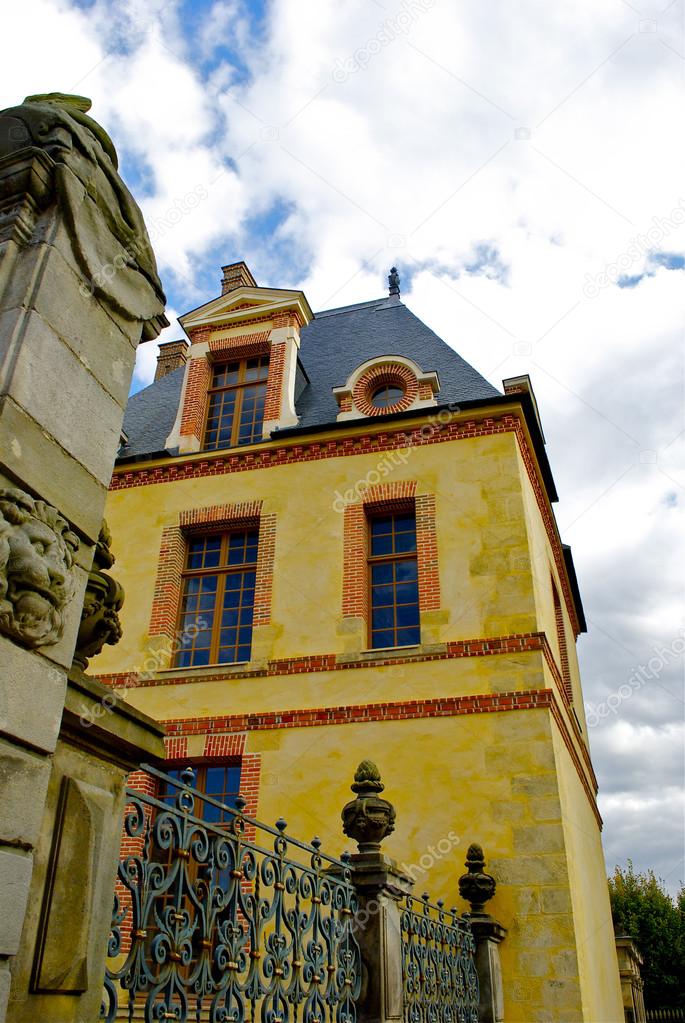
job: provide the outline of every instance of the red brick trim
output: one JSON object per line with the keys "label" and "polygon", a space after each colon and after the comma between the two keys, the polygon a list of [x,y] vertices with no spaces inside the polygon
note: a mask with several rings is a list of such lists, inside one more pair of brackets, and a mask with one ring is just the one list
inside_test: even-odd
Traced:
{"label": "red brick trim", "polygon": [[276,527],[276,514],[265,514],[260,517],[259,525],[258,554],[255,587],[255,597],[253,617],[253,628],[271,623],[272,594],[274,570]]}
{"label": "red brick trim", "polygon": [[580,625],[569,583],[565,562],[555,519],[545,491],[540,481],[521,421],[515,417],[514,424],[514,430],[522,457],[550,543],[569,615],[576,639],[580,632]]}
{"label": "red brick trim", "polygon": [[286,343],[271,344],[263,418],[265,422],[281,419],[282,409],[283,380],[285,371]]}
{"label": "red brick trim", "polygon": [[218,733],[213,731],[206,734],[203,757],[207,758],[224,757],[242,757],[244,753],[246,740],[246,733]]}
{"label": "red brick trim", "polygon": [[228,504],[208,506],[181,511],[179,515],[179,526],[185,532],[198,529],[229,527],[235,525],[248,525],[257,524],[261,515],[262,499],[248,502],[237,502]]}
{"label": "red brick trim", "polygon": [[[386,362],[371,367],[361,375],[354,386],[352,394],[354,404],[361,413],[368,416],[377,416],[402,411],[409,408],[416,399],[419,391],[418,382],[415,375],[408,366],[399,363]],[[402,388],[404,392],[403,397],[392,405],[384,408],[379,408],[372,403],[372,394],[379,387],[385,384]]]}
{"label": "red brick trim", "polygon": [[366,517],[362,503],[345,506],[344,510],[343,533],[343,578],[342,611],[343,617],[360,617],[366,621],[368,617],[368,602],[366,578],[367,536]]}
{"label": "red brick trim", "polygon": [[[269,660],[265,668],[212,674],[211,681],[219,681],[229,679],[279,676],[279,675],[351,670],[380,666],[399,665],[478,656],[492,656],[542,651],[548,661],[547,650],[559,689],[563,695],[563,687],[545,633],[539,632],[468,640],[452,641],[445,644],[443,649],[426,653],[417,652],[409,655],[388,655],[374,659],[342,660],[334,653]],[[197,670],[189,675],[138,680],[135,672],[104,674],[96,676],[103,684],[110,685],[114,688],[134,688],[152,686],[193,684],[206,681],[208,677]]]}
{"label": "red brick trim", "polygon": [[547,497],[538,477],[533,457],[529,451],[524,430],[517,416],[507,413],[500,417],[457,423],[452,421],[439,430],[423,432],[421,427],[411,430],[388,431],[335,438],[327,441],[271,445],[262,449],[199,458],[178,458],[153,468],[116,468],[110,484],[110,491],[239,472],[336,457],[382,452],[400,447],[413,447],[512,432],[516,435],[527,472],[531,482],[553,552],[567,608],[576,637],[579,633],[579,624],[568,580],[560,542]]}
{"label": "red brick trim", "polygon": [[269,330],[260,332],[210,339],[208,347],[212,362],[224,361],[228,359],[237,361],[246,358],[251,358],[268,353],[269,349]]}
{"label": "red brick trim", "polygon": [[149,627],[148,631],[150,636],[163,636],[172,641],[177,625],[181,586],[181,577],[184,565],[186,545],[181,528],[177,525],[163,528],[158,561],[158,566]]}
{"label": "red brick trim", "polygon": [[194,358],[189,361],[188,373],[184,395],[180,432],[181,436],[193,436],[201,442],[207,413],[207,398],[211,375],[211,369],[207,358]]}
{"label": "red brick trim", "polygon": [[454,716],[469,714],[528,709],[551,706],[554,694],[549,688],[497,694],[486,694],[384,703],[337,706],[325,708],[302,709],[238,714],[209,718],[167,719],[163,722],[170,734],[184,735],[201,734],[213,728],[223,731],[254,731],[309,727],[336,724],[350,724],[367,722]]}
{"label": "red brick trim", "polygon": [[436,528],[436,502],[434,494],[423,494],[416,497],[415,505],[416,511],[417,549],[419,576],[419,606],[422,611],[435,610],[441,607]]}
{"label": "red brick trim", "polygon": [[285,310],[274,313],[272,320],[274,328],[287,327],[292,327],[301,328],[304,324],[303,318],[297,310]]}
{"label": "red brick trim", "polygon": [[170,736],[166,735],[164,739],[165,747],[165,760],[183,760],[187,758],[188,754],[188,744],[186,736]]}
{"label": "red brick trim", "polygon": [[563,617],[563,613],[556,584],[552,577],[551,582],[558,644],[561,670],[561,678],[563,682],[563,686],[569,705],[573,700],[573,695],[572,691],[565,625]]}

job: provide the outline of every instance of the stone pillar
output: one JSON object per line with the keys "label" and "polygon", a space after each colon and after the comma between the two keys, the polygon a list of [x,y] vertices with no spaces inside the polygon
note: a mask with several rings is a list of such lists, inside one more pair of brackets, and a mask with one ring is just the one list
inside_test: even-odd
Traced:
{"label": "stone pillar", "polygon": [[[86,587],[115,456],[138,343],[156,336],[165,324],[164,299],[141,214],[117,172],[117,156],[105,131],[87,116],[89,100],[56,94],[28,98],[22,105],[0,112],[0,774],[3,784],[0,827],[0,1019],[4,1019],[10,987],[10,964],[20,947],[34,870],[35,851],[44,840],[46,804],[54,822],[89,802],[75,767],[74,785],[63,790],[51,812],[51,774]],[[31,1018],[56,1019],[49,1009]],[[99,866],[88,877],[100,884]],[[94,809],[90,825],[98,828]]]}
{"label": "stone pillar", "polygon": [[358,1023],[387,1023],[403,1019],[403,989],[400,917],[402,900],[411,890],[412,881],[400,871],[395,861],[378,852],[350,856],[352,879],[359,897],[359,910],[355,918],[355,935],[359,944],[362,957],[362,986],[357,1008]]}
{"label": "stone pillar", "polygon": [[342,812],[344,834],[357,840],[359,853],[350,857],[353,882],[360,902],[354,926],[362,957],[362,990],[356,1006],[359,1023],[386,1023],[403,1019],[403,992],[400,902],[411,889],[412,881],[400,871],[396,863],[381,852],[380,841],[394,830],[395,810],[391,803],[379,797],[384,788],[377,766],[370,761],[363,761],[357,770],[352,788],[357,797],[345,806]]}
{"label": "stone pillar", "polygon": [[465,865],[468,872],[459,878],[459,894],[470,903],[471,913],[467,915],[476,944],[475,960],[479,984],[479,1023],[504,1023],[504,1001],[502,975],[499,946],[506,936],[507,930],[485,911],[485,905],[494,896],[496,889],[495,879],[483,871],[485,861],[482,847],[475,843],[469,846]]}

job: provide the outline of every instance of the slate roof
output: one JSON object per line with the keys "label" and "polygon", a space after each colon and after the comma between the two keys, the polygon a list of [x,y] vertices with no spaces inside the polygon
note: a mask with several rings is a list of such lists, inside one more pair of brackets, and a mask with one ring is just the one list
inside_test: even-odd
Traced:
{"label": "slate roof", "polygon": [[[413,359],[424,372],[437,372],[440,385],[437,400],[439,405],[500,397],[501,393],[421,321],[395,296],[317,313],[311,323],[301,331],[300,361],[309,381],[299,395],[296,406],[300,420],[298,430],[335,423],[339,408],[331,388],[344,384],[353,370],[368,359],[397,355]],[[123,426],[129,442],[121,452],[122,458],[162,452],[176,417],[183,377],[182,367],[130,397]]]}

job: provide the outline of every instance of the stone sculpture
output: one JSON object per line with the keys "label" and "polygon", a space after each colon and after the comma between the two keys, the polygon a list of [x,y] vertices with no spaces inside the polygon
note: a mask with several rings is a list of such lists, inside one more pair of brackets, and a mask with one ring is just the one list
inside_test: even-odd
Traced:
{"label": "stone sculpture", "polygon": [[63,613],[74,593],[75,586],[71,571],[74,552],[79,548],[79,539],[71,530],[67,522],[54,507],[16,488],[0,488],[0,631],[30,648],[57,643],[63,632]]}
{"label": "stone sculpture", "polygon": [[105,644],[114,645],[120,641],[122,631],[118,613],[122,606],[124,599],[124,591],[120,584],[103,570],[111,568],[115,560],[110,548],[111,542],[111,535],[106,522],[103,522],[95,552],[93,566],[89,574],[74,658],[74,663],[83,670],[88,666],[88,659],[100,653]]}
{"label": "stone sculpture", "polygon": [[143,340],[154,338],[167,323],[164,314],[165,298],[157,272],[155,259],[140,210],[119,175],[117,155],[110,138],[100,125],[87,115],[92,101],[83,97],[53,93],[27,97],[21,105],[0,112],[0,153],[4,158],[23,149],[39,148],[54,161],[54,186],[59,206],[63,212],[76,261],[83,276],[82,295],[92,296],[129,321],[143,321]]}

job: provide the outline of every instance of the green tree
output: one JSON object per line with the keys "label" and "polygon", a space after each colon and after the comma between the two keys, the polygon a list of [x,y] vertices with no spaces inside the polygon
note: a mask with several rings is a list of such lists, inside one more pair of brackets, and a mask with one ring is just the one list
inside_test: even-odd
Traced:
{"label": "green tree", "polygon": [[612,914],[616,933],[631,935],[644,959],[642,970],[645,1003],[648,1008],[679,1008],[685,1006],[685,888],[681,888],[675,901],[666,891],[662,880],[657,878],[651,869],[645,873],[635,873],[632,861],[628,860],[628,866],[624,871],[617,866],[609,880],[609,886]]}

